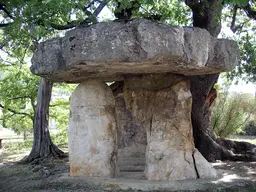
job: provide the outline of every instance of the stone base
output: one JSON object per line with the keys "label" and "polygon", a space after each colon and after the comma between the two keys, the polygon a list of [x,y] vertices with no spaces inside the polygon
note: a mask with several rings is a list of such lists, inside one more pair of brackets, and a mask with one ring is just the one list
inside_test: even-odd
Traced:
{"label": "stone base", "polygon": [[116,139],[117,135],[116,131],[115,110],[115,101],[111,89],[103,82],[92,80],[91,81],[87,81],[79,85],[71,96],[70,108],[69,131],[69,140],[68,144],[69,150],[70,172],[70,176],[85,176],[116,177],[116,160],[117,148]]}

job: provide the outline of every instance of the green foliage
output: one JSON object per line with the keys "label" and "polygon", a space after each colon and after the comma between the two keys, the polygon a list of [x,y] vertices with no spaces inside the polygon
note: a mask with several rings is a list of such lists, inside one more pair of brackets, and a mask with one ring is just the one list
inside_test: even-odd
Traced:
{"label": "green foliage", "polygon": [[248,4],[249,0],[224,0],[223,3],[226,4],[236,5],[240,5],[244,6]]}
{"label": "green foliage", "polygon": [[[11,128],[17,133],[28,132],[32,130],[33,124],[34,113],[36,105],[39,77],[35,76],[30,72],[27,64],[31,57],[37,43],[60,34],[60,31],[55,30],[53,26],[64,25],[74,21],[74,23],[78,23],[82,21],[87,17],[87,13],[84,11],[84,7],[90,3],[88,0],[82,0],[78,1],[68,0],[59,1],[55,0],[35,1],[21,1],[14,0],[10,1],[4,1],[5,7],[10,14],[9,15],[3,11],[0,12],[2,23],[8,23],[8,26],[0,28],[0,46],[4,46],[3,52],[1,51],[0,67],[1,71],[0,82],[0,102],[2,110],[1,119],[2,125],[6,127]],[[51,118],[57,122],[58,126],[63,127],[62,124],[67,123],[68,118],[64,118],[62,114],[65,112],[66,117],[69,112],[65,106],[66,104],[68,107],[67,101],[60,98],[58,100],[54,100],[53,103]],[[57,85],[58,87],[67,90],[67,86],[61,85],[63,86]],[[94,10],[96,5],[92,4],[89,10]],[[58,110],[59,114],[56,115]]]}
{"label": "green foliage", "polygon": [[142,0],[140,1],[141,5],[141,8],[137,14],[138,17],[142,17],[152,19],[154,20],[154,17],[158,16],[161,22],[168,23],[166,24],[173,25],[184,25],[186,26],[191,25],[191,14],[190,9],[186,6],[184,2],[177,0],[165,0],[149,1]]}
{"label": "green foliage", "polygon": [[214,133],[218,136],[224,138],[228,136],[236,134],[242,131],[242,129],[244,126],[250,119],[256,110],[255,102],[254,98],[250,95],[246,94],[237,94],[229,95],[228,92],[224,92],[226,93],[219,94],[216,100],[215,101],[212,111],[212,124]]}
{"label": "green foliage", "polygon": [[[9,25],[1,29],[3,35],[1,35],[0,40],[0,46],[4,45],[6,49],[8,47],[13,53],[14,51],[19,52],[19,48],[27,48],[31,49],[30,52],[34,50],[34,43],[35,43],[60,35],[60,31],[56,30],[56,26],[63,26],[71,23],[78,26],[81,22],[90,17],[89,13],[85,11],[85,7],[92,1],[86,0],[81,0],[77,1],[71,0],[44,0],[42,1],[34,0],[25,1],[13,0],[10,1],[4,1],[5,7],[11,14],[11,17],[3,12],[4,11],[0,12],[0,16],[3,18],[1,22],[4,23],[9,23]],[[91,11],[95,10],[97,4],[93,4],[89,7]]]}
{"label": "green foliage", "polygon": [[[132,10],[133,16],[133,18],[145,18],[157,21],[163,22],[170,25],[187,25],[185,26],[191,25],[191,12],[189,8],[190,7],[187,7],[183,1],[175,0],[155,0],[157,1],[149,0],[129,0],[131,1],[123,0],[115,0],[110,2],[109,7],[112,11],[112,12],[116,11],[119,12],[123,9],[132,8],[130,7],[135,7],[133,11]],[[120,7],[117,8],[117,2],[120,2]]]}
{"label": "green foliage", "polygon": [[[228,6],[224,10],[222,16],[222,20],[231,27],[234,33],[232,35],[230,34],[226,37],[235,40],[238,44],[240,52],[240,60],[239,64],[233,71],[229,72],[227,77],[232,80],[238,81],[242,79],[248,82],[256,82],[256,56],[255,52],[256,44],[255,32],[256,28],[256,23],[255,19],[253,19],[247,16],[245,11],[238,9],[236,12],[236,19],[233,18],[234,10],[234,6]],[[256,10],[255,4],[251,3],[251,9]],[[233,23],[233,26],[230,25]]]}
{"label": "green foliage", "polygon": [[59,146],[63,146],[67,145],[68,141],[68,134],[67,129],[62,129],[64,128],[60,129],[56,134],[51,134],[52,139],[55,144]]}
{"label": "green foliage", "polygon": [[248,82],[256,82],[256,56],[255,52],[256,48],[256,39],[254,35],[255,34],[248,34],[248,33],[242,36],[238,39],[237,40],[240,50],[240,62],[238,66],[232,71],[229,73],[228,74],[228,78],[237,80],[242,79]]}
{"label": "green foliage", "polygon": [[56,124],[58,128],[58,132],[56,134],[52,135],[53,141],[58,145],[60,145],[67,144],[68,138],[67,132],[68,128],[69,113],[70,105],[69,98],[74,89],[75,89],[76,85],[72,84],[58,83],[53,88],[52,100],[50,106],[50,117]]}
{"label": "green foliage", "polygon": [[22,65],[20,68],[17,64],[13,66],[8,68],[8,70],[3,70],[0,79],[0,102],[2,110],[1,118],[2,126],[12,128],[15,132],[19,134],[25,132],[23,131],[31,132],[33,125],[34,110],[37,93],[37,89],[39,80],[39,77],[32,75],[26,65]]}
{"label": "green foliage", "polygon": [[[6,70],[2,70],[2,74],[0,78],[0,104],[2,107],[1,122],[4,127],[12,128],[16,133],[20,134],[26,132],[28,133],[32,131],[33,125],[34,111],[36,106],[37,92],[39,81],[39,77],[32,74],[29,70],[27,65],[20,65],[22,66],[15,65],[11,66],[1,65]],[[50,119],[52,119],[62,131],[67,129],[69,110],[69,96],[76,85],[72,85],[61,83],[56,83],[53,88],[52,100],[50,106]]]}

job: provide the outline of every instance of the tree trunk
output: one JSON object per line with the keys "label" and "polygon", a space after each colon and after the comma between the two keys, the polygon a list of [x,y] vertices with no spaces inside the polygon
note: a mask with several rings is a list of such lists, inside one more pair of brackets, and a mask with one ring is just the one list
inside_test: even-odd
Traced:
{"label": "tree trunk", "polygon": [[211,105],[213,101],[216,97],[216,95],[212,94],[214,89],[213,86],[218,78],[219,74],[212,74],[214,75],[194,76],[191,79],[191,90],[193,102],[192,103],[192,116],[191,114],[192,121],[193,131],[195,146],[208,161],[213,162],[217,160],[249,161],[256,160],[256,156],[247,151],[252,151],[256,146],[245,142],[237,142],[216,138],[213,132],[211,124]]}
{"label": "tree trunk", "polygon": [[38,159],[45,158],[50,156],[59,157],[65,157],[65,155],[57,146],[53,144],[52,140],[51,140],[48,126],[49,114],[49,106],[51,98],[51,94],[52,90],[53,82],[50,81],[44,78],[41,78],[39,87],[38,91],[37,104],[34,121],[33,123],[34,135],[33,145],[32,150],[29,155],[26,159],[27,162],[30,162],[36,159]]}
{"label": "tree trunk", "polygon": [[[252,152],[252,149],[256,147],[255,145],[249,144],[243,144],[246,142],[235,142],[222,139],[216,138],[213,132],[211,124],[211,105],[217,95],[215,94],[214,85],[218,81],[219,74],[211,74],[213,75],[193,76],[191,79],[191,90],[193,102],[192,103],[192,114],[191,114],[194,138],[195,146],[208,161],[213,162],[216,160],[220,160],[249,161],[256,160],[256,154]],[[212,36],[217,37],[220,32],[221,26],[221,15],[223,6],[221,0],[195,1],[197,0],[186,0],[186,4],[192,9],[193,15],[193,26],[203,28],[207,30]],[[252,153],[244,153],[249,151]]]}

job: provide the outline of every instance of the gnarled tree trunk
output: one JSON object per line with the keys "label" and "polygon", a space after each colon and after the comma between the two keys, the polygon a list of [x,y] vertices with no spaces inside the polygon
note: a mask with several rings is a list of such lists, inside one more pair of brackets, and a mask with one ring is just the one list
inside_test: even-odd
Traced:
{"label": "gnarled tree trunk", "polygon": [[211,119],[211,106],[212,102],[216,96],[212,94],[214,91],[213,84],[217,81],[219,74],[212,74],[214,75],[195,76],[191,78],[191,90],[193,102],[192,103],[192,115],[191,113],[192,121],[193,131],[195,146],[208,161],[213,162],[216,160],[221,160],[244,161],[251,161],[256,160],[256,156],[249,152],[256,146],[245,142],[237,142],[216,138],[213,132],[210,119]]}
{"label": "gnarled tree trunk", "polygon": [[65,157],[65,155],[57,146],[53,144],[52,140],[51,140],[48,126],[49,114],[49,105],[50,103],[52,90],[53,82],[50,81],[44,78],[42,78],[41,77],[38,91],[37,104],[33,125],[34,133],[34,137],[32,150],[29,155],[26,159],[25,161],[30,162],[36,159],[45,158],[52,155],[52,156],[57,157]]}
{"label": "gnarled tree trunk", "polygon": [[[207,160],[212,162],[216,160],[220,160],[249,161],[256,160],[256,154],[251,150],[256,147],[256,146],[248,143],[242,142],[237,142],[216,138],[213,132],[211,124],[211,105],[216,96],[217,95],[211,94],[215,92],[213,86],[218,81],[219,74],[211,74],[213,75],[193,76],[191,79],[191,90],[193,102],[192,103],[192,116],[191,114],[195,146],[202,154]],[[221,14],[223,5],[221,0],[208,0],[204,1],[190,0],[186,0],[186,4],[192,9],[193,15],[193,26],[203,28],[207,30],[212,36],[217,37],[220,32],[221,26]]]}

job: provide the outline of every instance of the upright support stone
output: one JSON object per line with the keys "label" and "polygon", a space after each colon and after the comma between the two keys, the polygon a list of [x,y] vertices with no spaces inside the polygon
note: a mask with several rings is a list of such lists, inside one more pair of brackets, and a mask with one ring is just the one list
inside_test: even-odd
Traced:
{"label": "upright support stone", "polygon": [[69,139],[68,145],[69,149],[70,171],[70,176],[85,176],[116,177],[116,162],[117,148],[116,139],[117,135],[116,131],[115,108],[115,101],[111,89],[103,82],[95,80],[89,80],[79,85],[71,96],[70,108],[69,131],[68,133]]}
{"label": "upright support stone", "polygon": [[[124,96],[127,106],[132,112],[133,116],[138,118],[147,131],[147,139],[146,162],[145,176],[150,180],[174,180],[193,179],[200,178],[200,174],[205,167],[207,169],[207,173],[203,172],[202,177],[205,178],[215,176],[215,171],[207,161],[203,161],[199,158],[203,165],[198,165],[194,156],[195,148],[193,138],[191,122],[191,106],[192,102],[191,95],[189,88],[189,81],[182,76],[167,74],[162,74],[158,75],[147,75],[136,77],[132,77],[125,80],[124,89]],[[199,152],[196,154],[204,159]]]}

